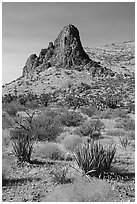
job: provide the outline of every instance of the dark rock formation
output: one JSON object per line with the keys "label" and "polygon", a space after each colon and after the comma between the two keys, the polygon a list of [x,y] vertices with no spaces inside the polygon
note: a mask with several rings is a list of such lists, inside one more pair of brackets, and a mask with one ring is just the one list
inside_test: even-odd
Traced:
{"label": "dark rock formation", "polygon": [[35,53],[29,57],[24,68],[23,69],[23,76],[31,74],[35,71],[40,72],[50,67],[54,66],[63,68],[68,69],[76,69],[80,71],[84,69],[90,70],[93,72],[93,76],[100,74],[104,74],[105,71],[106,73],[106,69],[101,66],[100,63],[94,62],[96,61],[91,60],[84,50],[81,43],[78,29],[73,25],[69,24],[70,25],[65,26],[63,30],[60,33],[54,43],[50,42],[48,48],[46,49],[42,49],[38,58]]}

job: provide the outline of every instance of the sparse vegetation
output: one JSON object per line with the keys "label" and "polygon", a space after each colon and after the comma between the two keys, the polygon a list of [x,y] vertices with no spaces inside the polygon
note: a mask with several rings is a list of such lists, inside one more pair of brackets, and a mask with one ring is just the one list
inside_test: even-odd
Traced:
{"label": "sparse vegetation", "polygon": [[75,126],[73,127],[78,126],[84,121],[84,120],[81,114],[74,111],[67,111],[62,115],[60,117],[60,122],[64,125],[70,127],[71,126]]}

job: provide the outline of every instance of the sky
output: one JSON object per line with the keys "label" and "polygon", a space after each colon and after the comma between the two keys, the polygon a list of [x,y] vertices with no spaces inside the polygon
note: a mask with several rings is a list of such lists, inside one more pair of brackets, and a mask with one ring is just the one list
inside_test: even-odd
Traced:
{"label": "sky", "polygon": [[21,2],[3,2],[2,5],[2,83],[4,84],[9,82],[21,76],[23,67],[25,66],[26,61],[31,54],[35,54],[39,55],[41,49],[48,47],[49,42],[54,42],[58,35],[65,25],[69,24],[73,24],[78,28],[80,32],[80,36],[83,47],[94,47],[117,42],[123,42],[133,40],[135,39],[135,4],[131,2],[76,2]]}

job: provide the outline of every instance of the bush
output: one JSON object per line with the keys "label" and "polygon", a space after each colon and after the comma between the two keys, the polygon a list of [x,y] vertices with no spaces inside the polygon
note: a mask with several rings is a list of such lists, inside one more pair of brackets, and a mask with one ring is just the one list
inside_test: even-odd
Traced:
{"label": "bush", "polygon": [[124,118],[126,119],[120,120],[120,124],[116,124],[115,128],[122,128],[126,131],[136,130],[135,129],[135,121],[134,120],[129,118]]}
{"label": "bush", "polygon": [[82,138],[77,135],[70,135],[66,136],[63,140],[62,138],[61,143],[62,144],[69,150],[74,150],[78,144],[79,145],[81,142],[82,144]]}
{"label": "bush", "polygon": [[89,107],[81,107],[81,112],[89,116],[89,117],[93,117],[91,116],[98,114],[99,111],[96,109],[96,106],[91,106]]}
{"label": "bush", "polygon": [[62,124],[69,127],[71,126],[75,126],[73,127],[78,126],[84,121],[84,120],[80,113],[79,113],[72,111],[67,111],[62,115],[60,116],[60,120],[61,124]]}
{"label": "bush", "polygon": [[7,106],[4,108],[6,108],[6,112],[11,116],[15,116],[20,109],[21,108],[19,104],[20,103],[18,103],[14,101],[11,102],[5,105]]}
{"label": "bush", "polygon": [[104,172],[108,172],[111,167],[111,164],[115,155],[116,149],[116,148],[111,145],[107,147],[103,147],[100,143],[99,141],[93,141],[90,143],[85,143],[78,147],[75,151],[74,156],[77,163],[80,168],[81,169],[82,169],[84,175],[96,176],[99,177],[99,175],[102,179],[103,177]]}
{"label": "bush", "polygon": [[13,127],[14,122],[12,117],[9,116],[8,113],[4,112],[2,114],[2,129],[4,129],[8,128]]}
{"label": "bush", "polygon": [[133,129],[132,131],[128,131],[127,134],[128,138],[131,140],[135,140],[135,131]]}
{"label": "bush", "polygon": [[47,143],[40,144],[36,149],[34,155],[39,157],[39,156],[50,159],[55,160],[64,160],[66,151],[64,147],[60,144],[53,142],[45,142]]}
{"label": "bush", "polygon": [[10,135],[10,131],[7,129],[3,129],[2,132],[2,147],[8,147],[10,142],[11,136]]}
{"label": "bush", "polygon": [[70,184],[63,185],[59,188],[55,188],[46,198],[46,200],[42,200],[44,203],[44,201],[47,202],[108,202],[115,201],[115,194],[110,184],[106,181],[105,180],[93,179],[90,181],[85,178],[85,177],[81,177],[77,179],[72,183]]}
{"label": "bush", "polygon": [[84,136],[88,136],[92,138],[98,139],[101,134],[100,132],[103,128],[104,129],[105,126],[104,125],[100,120],[90,120],[92,121],[87,121],[83,123],[77,131],[78,131],[78,133]]}
{"label": "bush", "polygon": [[58,121],[55,119],[50,117],[46,117],[43,113],[43,115],[39,116],[34,119],[33,126],[35,136],[38,140],[43,141],[47,140],[50,141],[54,141],[59,133],[61,133],[62,129],[60,126],[59,121]]}
{"label": "bush", "polygon": [[36,101],[29,101],[25,103],[25,107],[27,107],[29,109],[37,109],[35,108],[39,107],[39,103]]}
{"label": "bush", "polygon": [[116,130],[109,130],[111,131],[107,131],[106,134],[106,135],[111,136],[124,136],[125,134],[125,132],[124,131]]}

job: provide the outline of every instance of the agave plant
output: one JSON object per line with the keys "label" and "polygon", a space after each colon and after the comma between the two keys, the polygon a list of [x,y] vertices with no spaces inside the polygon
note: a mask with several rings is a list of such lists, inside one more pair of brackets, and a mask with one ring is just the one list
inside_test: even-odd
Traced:
{"label": "agave plant", "polygon": [[18,139],[13,141],[12,145],[13,149],[13,153],[17,158],[19,162],[30,162],[30,158],[33,150],[33,145],[32,140],[31,142],[28,138],[28,135],[20,135],[22,136],[18,137]]}
{"label": "agave plant", "polygon": [[83,173],[83,175],[97,176],[102,176],[104,172],[108,172],[111,167],[111,164],[113,160],[116,150],[115,146],[110,145],[107,147],[103,147],[100,143],[99,141],[94,141],[94,140],[90,142],[92,143],[85,143],[80,146],[75,150],[74,157],[78,165],[81,169]]}

